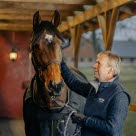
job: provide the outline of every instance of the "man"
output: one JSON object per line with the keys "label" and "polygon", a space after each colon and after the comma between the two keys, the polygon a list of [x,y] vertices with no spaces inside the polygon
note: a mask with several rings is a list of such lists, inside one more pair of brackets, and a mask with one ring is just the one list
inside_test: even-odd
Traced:
{"label": "man", "polygon": [[87,83],[82,82],[77,79],[74,75],[68,68],[64,61],[62,61],[61,66],[62,75],[66,84],[67,84],[70,89],[83,96],[87,98],[85,107],[84,111],[84,115],[80,113],[76,113],[72,115],[72,118],[73,122],[78,124],[82,126],[81,133],[82,136],[120,136],[122,135],[122,131],[124,124],[128,111],[128,106],[130,103],[130,98],[126,91],[125,90],[121,85],[119,81],[120,65],[120,58],[115,54],[109,51],[100,52],[97,56],[96,62],[93,67],[94,69],[94,76],[97,81],[99,81],[99,87],[97,93],[95,88],[89,82]]}

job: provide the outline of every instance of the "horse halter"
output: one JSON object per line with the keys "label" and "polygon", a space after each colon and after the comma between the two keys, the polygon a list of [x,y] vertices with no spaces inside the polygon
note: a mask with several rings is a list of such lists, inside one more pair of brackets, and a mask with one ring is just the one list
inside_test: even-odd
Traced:
{"label": "horse halter", "polygon": [[42,76],[42,72],[46,70],[47,70],[48,66],[52,64],[56,64],[59,65],[60,68],[60,61],[59,61],[55,59],[51,60],[46,64],[45,64],[42,66],[39,62],[35,53],[35,52],[32,51],[33,56],[32,59],[33,64],[36,69],[36,72],[39,76],[40,80],[44,82],[44,78]]}

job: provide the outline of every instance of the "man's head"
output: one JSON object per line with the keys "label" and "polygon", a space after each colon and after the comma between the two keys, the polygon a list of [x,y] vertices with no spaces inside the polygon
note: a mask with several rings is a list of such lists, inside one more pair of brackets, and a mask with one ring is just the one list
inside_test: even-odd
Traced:
{"label": "man's head", "polygon": [[120,71],[120,65],[121,61],[119,57],[120,56],[118,56],[110,51],[104,51],[100,53],[97,56],[96,62],[93,67],[94,69],[94,76],[98,81],[102,82],[106,82],[112,79],[117,75],[119,75]]}

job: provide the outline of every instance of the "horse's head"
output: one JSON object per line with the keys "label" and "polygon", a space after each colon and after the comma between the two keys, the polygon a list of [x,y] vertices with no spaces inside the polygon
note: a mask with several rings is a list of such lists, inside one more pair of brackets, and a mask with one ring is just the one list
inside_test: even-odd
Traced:
{"label": "horse's head", "polygon": [[61,46],[63,39],[62,35],[61,35],[57,29],[58,26],[60,22],[60,16],[58,12],[56,11],[55,11],[51,21],[41,21],[40,15],[38,10],[34,15],[33,18],[33,30],[31,44],[30,49],[31,47],[32,55],[32,61],[34,68],[36,72],[37,77],[42,84],[44,84],[45,90],[46,90],[45,94],[47,94],[47,93],[51,96],[59,96],[61,93],[61,89],[63,88],[64,84],[61,74],[60,68],[60,64],[62,59]]}

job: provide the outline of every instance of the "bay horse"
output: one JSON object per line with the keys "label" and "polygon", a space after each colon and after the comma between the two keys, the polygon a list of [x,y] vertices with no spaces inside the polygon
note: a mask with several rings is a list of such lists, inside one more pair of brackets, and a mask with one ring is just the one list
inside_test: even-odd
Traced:
{"label": "bay horse", "polygon": [[[32,63],[35,70],[35,74],[31,81],[30,85],[26,91],[24,95],[23,104],[23,115],[25,127],[26,136],[80,136],[80,129],[77,125],[72,123],[70,116],[77,110],[81,111],[81,107],[83,110],[84,102],[85,104],[85,99],[77,94],[69,90],[69,89],[64,82],[62,78],[60,68],[60,64],[62,60],[61,46],[63,42],[63,38],[61,34],[57,29],[60,22],[60,15],[56,9],[51,21],[42,21],[38,11],[34,14],[33,19],[33,29],[30,47],[32,56]],[[71,69],[78,78],[82,80],[87,81],[86,77],[82,73],[76,69]]]}

